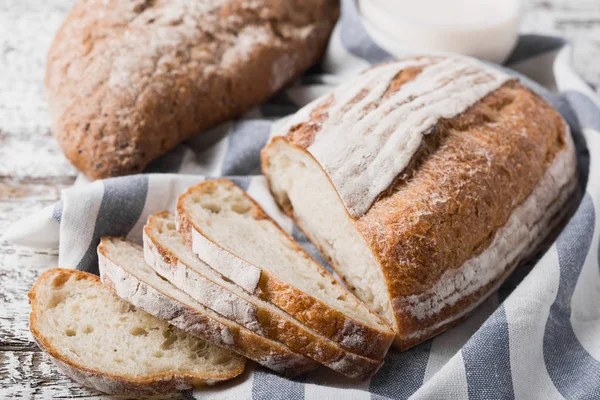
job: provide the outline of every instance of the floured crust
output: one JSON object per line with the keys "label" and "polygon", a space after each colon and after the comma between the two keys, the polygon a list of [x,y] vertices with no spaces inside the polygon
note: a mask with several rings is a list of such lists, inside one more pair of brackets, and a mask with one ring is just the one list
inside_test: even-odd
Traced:
{"label": "floured crust", "polygon": [[440,119],[448,119],[460,114],[511,79],[508,75],[496,69],[489,68],[475,59],[460,56],[436,57],[425,56],[418,58],[410,58],[383,64],[367,70],[345,84],[338,87],[323,99],[319,99],[291,118],[286,132],[294,136],[312,123],[312,113],[320,114],[318,134],[313,134],[309,144],[305,139],[301,141],[327,174],[350,215],[355,218],[362,216],[382,193],[391,185],[410,162],[429,134],[435,129]]}
{"label": "floured crust", "polygon": [[[304,356],[294,353],[279,343],[263,338],[235,323],[225,323],[216,320],[205,314],[199,309],[194,309],[162,292],[129,273],[119,266],[112,262],[101,242],[98,248],[99,264],[102,281],[115,290],[116,294],[137,307],[156,317],[166,321],[180,329],[202,338],[218,346],[231,350],[255,361],[262,365],[279,373],[291,376],[299,375],[316,368],[317,364]],[[103,237],[103,241],[112,239]]]}
{"label": "floured crust", "polygon": [[[202,255],[202,259],[210,265],[219,264],[218,270],[230,279],[235,276],[236,282],[249,292],[276,305],[298,320],[322,335],[338,343],[344,348],[370,358],[379,359],[384,357],[394,338],[393,330],[384,331],[351,318],[340,311],[307,294],[269,272],[258,267],[236,256],[205,236],[199,226],[195,224],[183,205],[183,198],[208,189],[212,185],[234,185],[231,181],[224,179],[216,179],[201,183],[189,189],[179,197],[177,207],[178,229],[195,252]],[[297,243],[270,218],[254,200],[245,194],[253,205],[252,214],[255,219],[267,219],[275,225],[281,234],[289,239],[292,246],[305,257],[312,258]],[[312,260],[325,275],[329,275],[316,261]],[[388,325],[378,315],[377,317],[383,325]]]}
{"label": "floured crust", "polygon": [[75,276],[77,280],[86,280],[101,285],[99,277],[82,271],[63,269],[58,268],[46,271],[40,276],[28,294],[32,309],[29,320],[30,330],[37,344],[48,354],[63,373],[78,383],[106,393],[125,394],[139,396],[145,396],[168,393],[177,390],[182,390],[230,379],[242,373],[245,367],[242,363],[239,370],[221,375],[204,376],[191,374],[187,375],[169,373],[159,374],[146,378],[138,378],[111,374],[98,370],[85,367],[63,355],[62,351],[56,348],[48,338],[41,334],[37,326],[37,319],[39,312],[36,296],[38,291],[56,279],[68,280],[70,276]]}
{"label": "floured crust", "polygon": [[[259,302],[251,302],[256,311],[256,322],[266,337],[279,341],[298,353],[303,354],[342,374],[352,378],[365,379],[376,373],[384,362],[380,360],[375,360],[355,354],[343,349],[337,344],[320,336],[311,330],[306,328],[291,318],[286,318],[270,310],[266,307],[261,307]],[[166,248],[154,244],[151,250],[154,254],[153,259],[158,262],[150,263],[151,267],[192,297],[196,296],[193,282],[204,278],[180,260]],[[255,295],[247,294],[245,298],[249,300]],[[185,279],[178,279],[178,277],[185,276]]]}
{"label": "floured crust", "polygon": [[[516,81],[508,81],[464,112],[450,119],[441,119],[425,138],[420,148],[392,185],[380,194],[375,203],[361,216],[352,219],[357,230],[380,264],[394,309],[398,336],[395,344],[402,349],[418,343],[443,330],[485,298],[539,242],[556,220],[557,213],[572,195],[577,183],[575,155],[568,127],[557,112],[541,98]],[[522,231],[516,241],[522,245],[518,253],[507,256],[506,264],[494,264],[495,272],[484,278],[480,275],[490,271],[473,269],[470,263],[492,245],[494,239],[520,205],[526,202],[555,162],[557,166],[542,192],[536,195],[540,205],[529,210],[527,214],[536,213],[536,233]],[[281,136],[275,137],[262,153],[263,173],[268,170],[269,161],[268,150],[278,141],[284,141],[298,150],[306,151],[323,128],[332,99],[324,98],[317,107],[309,111],[309,123],[288,126]],[[454,295],[444,297],[452,282],[440,280],[449,275],[455,276],[467,285],[472,282],[474,288],[459,287]],[[412,80],[420,72],[415,70],[400,74],[390,87],[392,91]],[[290,204],[279,204],[287,214],[295,217]],[[304,232],[314,241],[313,232]],[[479,277],[486,281],[477,283]]]}
{"label": "floured crust", "polygon": [[[507,257],[506,262],[499,264],[500,273],[494,278],[468,295],[463,296],[451,305],[444,306],[434,314],[429,312],[429,316],[415,319],[413,310],[406,298],[396,298],[393,302],[399,327],[403,327],[407,334],[398,336],[394,345],[399,349],[407,349],[437,334],[454,325],[467,316],[502,284],[520,263],[527,260],[539,247],[572,212],[577,196],[573,196],[577,187],[576,175],[565,175],[560,178],[564,184],[557,186],[558,191],[554,197],[550,198],[547,207],[539,208],[530,220],[534,221],[529,235],[522,233],[512,239],[520,244],[514,247],[520,252]],[[565,168],[564,172],[573,171],[575,164],[570,165],[557,162],[555,166]],[[459,274],[473,274],[470,269],[464,265],[455,272]],[[511,244],[500,245],[495,243],[485,251],[494,251]],[[419,295],[420,300],[425,299],[431,300],[433,296],[429,294]],[[570,155],[564,150],[562,161],[569,161]],[[481,255],[469,261],[480,259]],[[532,200],[534,195],[527,199]],[[439,281],[436,286],[443,282]]]}
{"label": "floured crust", "polygon": [[512,212],[507,223],[497,231],[490,246],[457,269],[448,271],[427,291],[421,294],[394,298],[392,302],[399,327],[412,333],[400,336],[397,346],[406,348],[420,340],[430,337],[432,332],[455,316],[469,312],[477,304],[482,301],[518,266],[521,261],[526,260],[553,231],[553,227],[562,222],[570,210],[568,204],[577,186],[574,146],[568,134],[566,137],[567,147],[558,153],[531,195]]}
{"label": "floured crust", "polygon": [[79,169],[93,179],[141,172],[148,163],[190,136],[221,122],[240,115],[252,106],[259,104],[321,58],[339,12],[338,0],[266,0],[146,1],[142,0],[98,1],[78,0],[56,35],[48,54],[45,83],[52,119],[52,130],[67,158]]}
{"label": "floured crust", "polygon": [[147,264],[151,266],[159,275],[166,277],[177,287],[190,295],[198,302],[229,319],[260,335],[265,336],[258,319],[256,306],[246,301],[209,278],[201,275],[188,272],[187,266],[172,253],[170,249],[161,243],[155,232],[162,218],[172,218],[170,212],[162,212],[150,216],[143,230],[143,240],[144,256]]}
{"label": "floured crust", "polygon": [[422,160],[415,159],[415,165],[362,217],[356,221],[356,227],[379,258],[387,279],[391,298],[421,293],[429,288],[449,269],[457,268],[489,246],[495,232],[507,222],[512,211],[530,195],[559,151],[565,149],[567,133],[563,119],[542,99],[516,82],[510,82],[455,119],[441,122],[437,134],[431,135],[432,141],[439,140]]}

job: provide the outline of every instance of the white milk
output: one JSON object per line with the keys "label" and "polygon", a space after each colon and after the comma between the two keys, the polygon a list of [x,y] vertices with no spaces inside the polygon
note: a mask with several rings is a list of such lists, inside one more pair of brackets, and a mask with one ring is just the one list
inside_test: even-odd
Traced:
{"label": "white milk", "polygon": [[380,46],[395,56],[400,57],[417,52],[452,53],[465,54],[498,63],[504,62],[517,41],[520,10],[518,0],[357,0],[368,31]]}

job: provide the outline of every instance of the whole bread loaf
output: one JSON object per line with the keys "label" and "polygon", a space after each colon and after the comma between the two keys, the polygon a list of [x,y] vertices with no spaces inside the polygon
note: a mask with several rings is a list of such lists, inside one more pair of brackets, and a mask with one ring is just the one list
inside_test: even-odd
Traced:
{"label": "whole bread loaf", "polygon": [[65,155],[78,169],[93,179],[141,172],[148,163],[192,135],[223,121],[238,116],[254,105],[259,104],[318,60],[323,52],[339,12],[337,0],[120,0],[78,0],[57,34],[48,54],[46,77],[46,86],[52,120],[52,129]]}
{"label": "whole bread loaf", "polygon": [[263,169],[276,200],[322,251],[355,294],[396,327],[396,347],[406,349],[444,330],[469,312],[497,287],[519,263],[534,251],[567,209],[565,205],[577,186],[575,154],[568,127],[558,113],[540,97],[504,73],[471,59],[459,57],[422,57],[385,64],[368,70],[352,81],[302,109],[262,151]]}

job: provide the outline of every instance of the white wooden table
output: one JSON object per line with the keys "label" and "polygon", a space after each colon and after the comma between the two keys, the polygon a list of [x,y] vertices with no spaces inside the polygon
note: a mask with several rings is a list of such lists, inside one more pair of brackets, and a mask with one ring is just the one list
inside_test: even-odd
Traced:
{"label": "white wooden table", "polygon": [[[50,133],[46,106],[43,95],[43,82],[45,55],[54,34],[74,0],[1,0],[0,5],[0,235],[13,222],[59,199],[61,190],[71,185],[76,177],[76,171],[61,154]],[[0,399],[17,398],[100,398],[98,394],[81,387],[59,374],[46,356],[40,352],[29,334],[27,321],[29,312],[27,292],[42,270],[57,266],[57,250],[34,251],[0,242],[0,372]],[[600,0],[522,0],[525,14],[522,25],[523,32],[561,34],[571,39],[574,45],[575,67],[586,80],[600,87]]]}

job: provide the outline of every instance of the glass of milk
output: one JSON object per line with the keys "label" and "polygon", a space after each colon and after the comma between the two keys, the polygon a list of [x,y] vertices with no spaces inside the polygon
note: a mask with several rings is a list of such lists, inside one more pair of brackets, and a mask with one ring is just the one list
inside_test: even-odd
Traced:
{"label": "glass of milk", "polygon": [[501,64],[506,59],[517,42],[520,17],[519,0],[358,0],[359,8],[364,20],[366,29],[380,46],[395,56],[400,57],[416,53],[457,53],[471,56]]}

